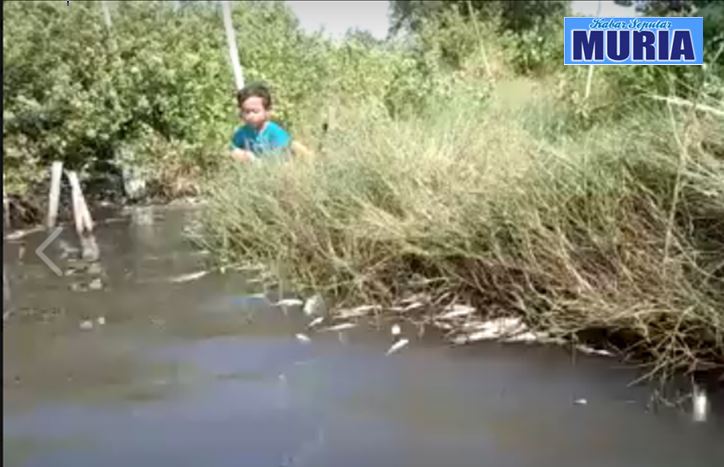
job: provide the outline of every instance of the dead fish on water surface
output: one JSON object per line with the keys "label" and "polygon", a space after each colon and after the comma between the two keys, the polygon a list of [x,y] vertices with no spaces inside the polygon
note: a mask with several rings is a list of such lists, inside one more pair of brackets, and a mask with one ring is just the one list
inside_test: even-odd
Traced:
{"label": "dead fish on water surface", "polygon": [[386,355],[390,355],[398,351],[404,347],[410,342],[407,338],[402,338],[397,341],[390,347],[386,353]]}
{"label": "dead fish on water surface", "polygon": [[320,316],[311,321],[307,326],[311,328],[314,327],[322,323],[324,319],[325,318]]}
{"label": "dead fish on water surface", "polygon": [[305,303],[300,299],[288,298],[289,299],[284,299],[280,300],[273,304],[276,306],[289,307],[297,306],[301,306]]}
{"label": "dead fish on water surface", "polygon": [[300,342],[307,343],[311,342],[311,339],[307,336],[306,335],[301,333],[297,333],[295,336]]}
{"label": "dead fish on water surface", "polygon": [[342,309],[338,310],[335,314],[344,319],[347,319],[357,317],[362,317],[367,315],[373,311],[378,311],[382,309],[382,307],[378,305],[363,305],[355,308],[349,309]]}
{"label": "dead fish on water surface", "polygon": [[444,320],[451,319],[468,316],[475,313],[476,309],[472,306],[457,304],[453,304],[445,309],[445,313],[441,315],[436,317],[436,319]]}
{"label": "dead fish on water surface", "polygon": [[358,325],[357,324],[347,322],[349,323],[342,323],[329,327],[325,328],[320,331],[324,332],[327,332],[340,331],[349,329],[354,328]]}
{"label": "dead fish on water surface", "polygon": [[386,355],[390,355],[398,351],[404,347],[409,343],[409,339],[405,338],[401,338],[401,328],[399,324],[394,324],[391,328],[391,333],[395,340],[391,347],[387,350]]}
{"label": "dead fish on water surface", "polygon": [[187,282],[199,279],[199,278],[203,277],[209,273],[209,271],[198,271],[170,278],[168,281],[172,283],[180,283]]}

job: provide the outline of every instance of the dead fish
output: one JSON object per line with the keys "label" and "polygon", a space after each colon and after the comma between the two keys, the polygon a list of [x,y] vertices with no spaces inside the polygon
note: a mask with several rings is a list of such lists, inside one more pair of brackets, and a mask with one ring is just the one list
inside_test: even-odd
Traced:
{"label": "dead fish", "polygon": [[79,326],[81,330],[89,330],[93,329],[93,322],[89,320],[85,320],[81,322]]}
{"label": "dead fish", "polygon": [[417,303],[422,302],[426,302],[430,301],[430,295],[422,293],[414,294],[400,300],[399,304],[408,304],[408,305]]}
{"label": "dead fish", "polygon": [[410,342],[407,338],[402,338],[397,341],[390,347],[386,353],[386,355],[390,355],[398,351],[404,347]]}
{"label": "dead fish", "polygon": [[581,399],[576,399],[574,402],[575,405],[587,405],[588,403],[587,399],[583,398],[579,398]]}
{"label": "dead fish", "polygon": [[467,316],[475,313],[476,309],[471,306],[458,304],[454,304],[446,308],[446,313],[436,317],[437,319],[446,320]]}
{"label": "dead fish", "polygon": [[586,354],[604,356],[608,357],[612,357],[613,353],[609,351],[600,349],[596,349],[592,347],[580,344],[582,345],[576,346],[576,349],[581,352]]}
{"label": "dead fish", "polygon": [[543,341],[547,336],[546,334],[541,334],[530,331],[528,331],[503,339],[503,342],[510,343],[525,342],[530,343]]}
{"label": "dead fish", "polygon": [[368,314],[372,311],[379,311],[382,307],[378,305],[363,305],[355,308],[349,309],[344,309],[338,310],[336,314],[340,317],[345,319],[364,316]]}
{"label": "dead fish", "polygon": [[527,332],[527,328],[520,318],[500,318],[480,323],[478,331],[467,334],[458,335],[452,339],[455,344],[462,344],[486,340],[498,339],[507,337],[509,338]]}
{"label": "dead fish", "polygon": [[342,323],[337,325],[322,329],[323,332],[341,331],[344,330],[354,328],[358,325],[354,323]]}
{"label": "dead fish", "polygon": [[106,323],[105,317],[102,316],[97,318],[97,323],[100,325],[105,325]]}
{"label": "dead fish", "polygon": [[311,342],[311,339],[306,335],[301,333],[297,333],[295,336],[300,342],[307,343]]}
{"label": "dead fish", "polygon": [[88,285],[89,290],[100,290],[103,288],[103,284],[100,278],[94,278]]}
{"label": "dead fish", "polygon": [[305,303],[303,309],[304,313],[308,316],[315,315],[323,315],[326,309],[322,295],[316,294],[308,299]]}
{"label": "dead fish", "polygon": [[314,327],[322,323],[324,319],[325,318],[320,316],[311,321],[307,326],[311,328]]}
{"label": "dead fish", "polygon": [[199,278],[203,277],[209,273],[208,271],[198,271],[191,273],[185,274],[171,278],[170,277],[169,282],[174,283],[180,283],[187,282],[199,279]]}
{"label": "dead fish", "polygon": [[416,301],[409,304],[403,308],[403,311],[406,312],[414,310],[420,308],[421,308],[425,305],[422,302]]}
{"label": "dead fish", "polygon": [[283,299],[278,301],[273,305],[277,306],[288,307],[298,306],[302,306],[304,303],[302,300],[290,298],[288,299]]}

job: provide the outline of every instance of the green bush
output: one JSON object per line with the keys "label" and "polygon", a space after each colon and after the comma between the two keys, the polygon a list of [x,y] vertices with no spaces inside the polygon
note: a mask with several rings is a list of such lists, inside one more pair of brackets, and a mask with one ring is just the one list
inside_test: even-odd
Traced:
{"label": "green bush", "polygon": [[[127,163],[146,167],[148,172],[165,178],[164,171],[209,173],[218,166],[233,128],[239,124],[223,23],[215,3],[189,2],[178,12],[168,2],[137,2],[111,3],[112,31],[106,29],[99,2],[74,2],[70,8],[59,2],[4,2],[4,156],[8,189],[21,194],[43,178],[51,160],[60,160],[89,177]],[[261,80],[271,85],[275,101],[275,118],[295,133],[321,126],[329,108],[342,102],[352,106],[372,100],[394,109],[407,102],[424,77],[419,74],[411,81],[411,63],[400,50],[366,46],[352,40],[337,46],[320,37],[302,34],[294,15],[281,3],[252,2],[237,5],[232,11],[241,62],[247,82]]]}

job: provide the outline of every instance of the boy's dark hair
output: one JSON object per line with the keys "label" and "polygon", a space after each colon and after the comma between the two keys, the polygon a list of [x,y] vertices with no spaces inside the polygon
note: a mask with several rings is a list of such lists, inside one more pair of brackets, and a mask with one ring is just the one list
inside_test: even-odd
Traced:
{"label": "boy's dark hair", "polygon": [[245,100],[251,97],[257,97],[261,98],[265,109],[269,110],[272,106],[272,101],[271,94],[267,86],[262,83],[252,83],[237,92],[237,99],[238,105],[241,106]]}

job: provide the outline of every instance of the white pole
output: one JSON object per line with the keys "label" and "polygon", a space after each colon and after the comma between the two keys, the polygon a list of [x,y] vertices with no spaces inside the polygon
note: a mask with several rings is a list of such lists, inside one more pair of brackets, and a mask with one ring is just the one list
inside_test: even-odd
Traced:
{"label": "white pole", "polygon": [[58,213],[62,172],[63,163],[59,161],[55,161],[52,165],[51,170],[51,183],[49,197],[49,204],[47,220],[47,227],[51,228],[55,227]]}
{"label": "white pole", "polygon": [[231,11],[231,7],[228,0],[220,0],[222,8],[222,13],[231,63],[234,75],[237,90],[244,88],[244,79],[241,66],[239,61],[239,57],[232,20]]}
{"label": "white pole", "polygon": [[102,0],[101,2],[101,6],[105,22],[108,29],[110,30],[112,26],[112,21],[109,7],[106,0]]}

